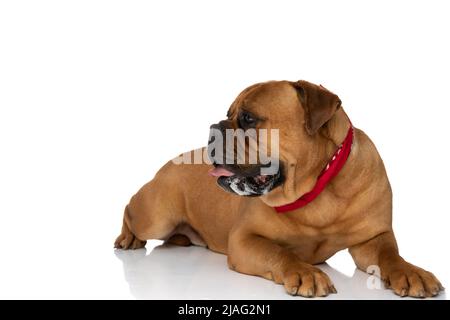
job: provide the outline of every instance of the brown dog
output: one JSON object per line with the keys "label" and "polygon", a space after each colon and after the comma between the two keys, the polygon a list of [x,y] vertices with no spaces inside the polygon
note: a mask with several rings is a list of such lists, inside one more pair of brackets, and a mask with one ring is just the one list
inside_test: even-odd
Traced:
{"label": "brown dog", "polygon": [[[358,268],[366,272],[369,266],[379,266],[385,285],[401,296],[424,297],[437,295],[444,288],[433,274],[405,261],[399,254],[392,228],[392,193],[382,160],[372,142],[362,130],[352,128],[337,96],[324,88],[304,81],[293,82],[282,81],[256,84],[244,90],[231,105],[227,119],[211,127],[221,131],[240,128],[246,130],[252,128],[279,129],[279,171],[271,175],[258,174],[261,164],[230,164],[212,166],[207,164],[176,164],[169,162],[157,173],[154,179],[140,189],[125,209],[122,231],[115,244],[117,248],[134,249],[143,247],[148,239],[163,239],[181,245],[197,244],[227,255],[229,268],[246,274],[257,275],[284,285],[289,294],[307,297],[325,296],[336,291],[328,276],[313,265],[324,262],[340,250],[348,248]],[[328,168],[333,166],[336,176],[330,178],[322,189],[318,187],[320,178]],[[344,141],[351,150],[348,157],[339,155],[339,147]],[[301,206],[296,206],[311,190],[319,191]],[[281,214],[273,208],[294,203]],[[208,175],[208,171],[218,178],[219,185],[229,192],[225,192],[218,187],[215,179]],[[344,161],[341,168],[329,161]],[[252,195],[247,197],[237,195]]]}

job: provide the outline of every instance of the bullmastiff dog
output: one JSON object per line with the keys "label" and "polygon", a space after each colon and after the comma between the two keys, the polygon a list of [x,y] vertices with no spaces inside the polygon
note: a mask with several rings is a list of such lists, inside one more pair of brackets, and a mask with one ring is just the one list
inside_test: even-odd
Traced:
{"label": "bullmastiff dog", "polygon": [[[209,155],[208,160],[200,164],[170,161],[162,167],[152,180],[142,187],[131,199],[125,209],[122,230],[114,244],[117,249],[135,249],[144,247],[148,239],[161,239],[177,245],[202,245],[213,251],[227,255],[229,268],[241,273],[259,276],[283,285],[288,294],[306,297],[324,296],[337,292],[330,278],[314,265],[322,263],[342,249],[348,249],[357,267],[364,271],[379,269],[384,284],[398,295],[422,298],[438,295],[443,287],[433,274],[406,261],[400,256],[392,226],[392,192],[383,162],[374,144],[362,130],[353,127],[341,104],[339,97],[322,86],[303,81],[272,81],[253,85],[241,92],[228,110],[227,118],[210,128],[220,132],[228,130],[278,130],[278,151],[272,159],[279,163],[277,171],[263,174],[262,170],[272,163],[247,163],[227,161],[237,157],[228,151],[201,149]],[[251,136],[245,139],[244,145],[251,151],[252,140]],[[263,145],[267,150],[272,136],[268,134]],[[190,151],[193,158],[196,151]]]}

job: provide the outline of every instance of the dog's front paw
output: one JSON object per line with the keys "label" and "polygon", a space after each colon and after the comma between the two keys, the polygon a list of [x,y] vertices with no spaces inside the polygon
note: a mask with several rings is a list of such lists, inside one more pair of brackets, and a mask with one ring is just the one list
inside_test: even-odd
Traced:
{"label": "dog's front paw", "polygon": [[299,295],[305,297],[323,297],[328,295],[331,293],[337,293],[337,292],[329,277],[321,270],[311,265],[305,263],[293,265],[287,268],[282,272],[280,282],[284,284],[285,290],[292,295]]}
{"label": "dog's front paw", "polygon": [[384,281],[386,287],[392,289],[394,293],[402,297],[408,296],[412,297],[421,298],[430,297],[438,295],[440,291],[444,290],[444,289],[440,282],[432,273],[422,269],[404,261],[402,261],[387,267],[385,273],[382,269],[382,278]]}

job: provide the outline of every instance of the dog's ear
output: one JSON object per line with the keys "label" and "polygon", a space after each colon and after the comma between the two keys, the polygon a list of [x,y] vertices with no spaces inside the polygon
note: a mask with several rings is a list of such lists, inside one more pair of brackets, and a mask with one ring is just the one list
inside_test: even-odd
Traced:
{"label": "dog's ear", "polygon": [[328,121],[341,106],[341,101],[338,96],[328,90],[322,86],[315,85],[306,81],[301,80],[293,83],[293,84],[297,91],[301,104],[305,111],[305,127],[308,134],[313,135]]}

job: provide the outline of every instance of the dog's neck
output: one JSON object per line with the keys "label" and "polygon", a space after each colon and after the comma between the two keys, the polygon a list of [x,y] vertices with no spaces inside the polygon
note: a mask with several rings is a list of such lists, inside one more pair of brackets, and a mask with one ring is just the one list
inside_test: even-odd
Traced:
{"label": "dog's neck", "polygon": [[[297,170],[295,180],[296,187],[294,188],[295,192],[294,200],[298,198],[312,189],[316,183],[318,177],[324,168],[331,159],[336,151],[343,142],[348,133],[349,129],[352,125],[347,115],[341,107],[335,114],[320,130],[318,133],[321,142],[317,144],[320,146],[314,159],[320,159],[320,161],[314,160],[314,165],[307,170],[308,174],[306,176],[304,170]],[[353,145],[347,162],[356,157],[357,149],[358,149],[356,135],[354,135]],[[344,167],[350,167],[348,165]],[[299,185],[298,182],[302,182]]]}
{"label": "dog's neck", "polygon": [[[326,126],[322,132],[322,134],[328,141],[326,151],[324,156],[326,160],[332,155],[345,138],[352,124],[349,118],[343,109],[340,108]],[[345,186],[354,178],[355,172],[355,168],[360,166],[355,165],[362,159],[359,159],[360,147],[359,134],[357,133],[357,129],[354,128],[353,139],[351,151],[346,161],[346,163],[339,173],[334,179],[330,181],[330,185],[335,186],[334,190],[349,190],[348,186]]]}
{"label": "dog's neck", "polygon": [[338,146],[342,143],[346,136],[350,126],[352,125],[348,117],[341,107],[330,120],[326,124],[320,132],[321,135],[326,138],[329,142],[327,146],[327,154],[328,152],[331,156]]}
{"label": "dog's neck", "polygon": [[[348,171],[351,165],[346,163],[350,158],[355,159],[357,150],[357,143],[352,124],[341,107],[328,122],[318,133],[316,145],[318,146],[311,160],[312,166],[305,170],[305,165],[299,171],[297,165],[289,166],[288,174],[290,183],[283,186],[282,193],[278,195],[277,199],[273,198],[270,200],[277,200],[269,203],[268,199],[262,199],[267,205],[277,207],[277,211],[282,212],[289,211],[293,208],[304,206],[312,200],[305,200],[315,198],[310,191],[314,190],[316,196],[322,192],[315,188],[322,188],[317,184],[319,176],[329,167],[330,161],[342,156],[345,152],[339,156],[335,153],[343,146],[344,141],[349,148],[343,148],[350,151],[350,156],[347,152],[343,163],[346,164],[345,168],[338,169],[337,174],[342,170]],[[332,180],[337,180],[336,177],[325,183],[330,184]],[[326,178],[322,178],[320,184],[322,185]],[[278,207],[280,203],[284,208]],[[354,142],[353,148],[351,143]]]}

